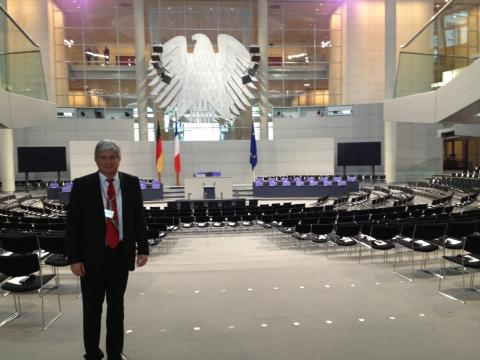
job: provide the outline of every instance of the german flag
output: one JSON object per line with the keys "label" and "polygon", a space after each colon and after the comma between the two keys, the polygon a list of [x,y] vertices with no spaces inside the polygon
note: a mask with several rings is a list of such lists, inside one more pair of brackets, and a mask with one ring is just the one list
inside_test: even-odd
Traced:
{"label": "german flag", "polygon": [[161,136],[160,125],[161,124],[157,123],[156,136],[156,163],[157,173],[162,173],[163,171],[163,149]]}

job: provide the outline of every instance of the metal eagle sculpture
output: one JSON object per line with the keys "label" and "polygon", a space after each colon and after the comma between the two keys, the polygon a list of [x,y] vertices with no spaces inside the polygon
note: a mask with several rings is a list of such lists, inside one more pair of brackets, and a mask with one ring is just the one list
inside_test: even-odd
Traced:
{"label": "metal eagle sculpture", "polygon": [[164,43],[159,65],[150,63],[148,73],[151,79],[148,85],[152,88],[151,92],[160,108],[174,109],[178,119],[188,113],[192,116],[196,113],[211,113],[216,121],[230,123],[251,105],[251,101],[254,97],[249,87],[255,89],[255,85],[249,81],[245,84],[244,77],[249,76],[250,54],[246,47],[231,35],[219,34],[217,38],[218,52],[214,51],[213,45],[207,36],[203,34],[196,34],[191,37],[195,42],[193,52],[189,53],[187,49],[187,39],[183,36],[177,36]]}

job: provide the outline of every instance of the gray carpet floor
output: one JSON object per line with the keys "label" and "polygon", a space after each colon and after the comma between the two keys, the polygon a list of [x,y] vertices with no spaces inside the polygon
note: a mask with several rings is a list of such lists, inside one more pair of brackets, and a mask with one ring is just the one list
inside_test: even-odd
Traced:
{"label": "gray carpet floor", "polygon": [[[478,335],[480,331],[480,294],[470,293],[466,305],[437,294],[438,278],[430,276],[416,276],[412,283],[392,274],[392,263],[384,263],[380,255],[372,262],[366,256],[359,264],[357,254],[347,254],[342,251],[327,256],[323,247],[299,246],[292,241],[279,242],[264,231],[256,230],[242,233],[225,232],[190,234],[176,232],[154,250],[147,266],[131,273],[126,296],[125,352],[129,359],[209,360],[252,359],[478,359]],[[61,291],[63,315],[44,332],[40,328],[39,299],[31,295],[22,296],[24,315],[0,329],[0,359],[81,359],[83,354],[81,312],[81,299],[77,297],[76,279],[63,268]],[[0,297],[0,316],[5,317],[12,306],[12,296]],[[460,276],[447,277],[447,288],[461,288]],[[49,316],[55,304],[52,292],[46,298]]]}

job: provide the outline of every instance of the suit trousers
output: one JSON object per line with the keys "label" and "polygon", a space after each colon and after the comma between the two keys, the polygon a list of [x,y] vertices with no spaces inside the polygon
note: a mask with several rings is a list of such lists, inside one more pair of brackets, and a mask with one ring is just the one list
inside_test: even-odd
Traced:
{"label": "suit trousers", "polygon": [[121,241],[118,246],[113,250],[105,246],[104,255],[103,268],[97,273],[93,273],[86,269],[86,275],[81,278],[82,299],[83,307],[83,327],[84,345],[86,353],[84,359],[93,360],[98,360],[103,358],[103,353],[99,347],[101,328],[102,309],[105,296],[107,301],[106,330],[106,346],[107,356],[109,360],[114,360],[121,359],[121,353],[123,352],[124,334],[124,295],[127,284],[129,271],[125,260],[123,244]]}

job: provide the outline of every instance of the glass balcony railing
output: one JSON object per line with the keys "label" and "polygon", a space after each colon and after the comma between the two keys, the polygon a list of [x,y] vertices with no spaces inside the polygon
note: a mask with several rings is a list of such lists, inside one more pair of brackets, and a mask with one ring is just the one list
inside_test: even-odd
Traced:
{"label": "glass balcony railing", "polygon": [[401,47],[399,58],[395,91],[395,97],[399,97],[434,90],[446,84],[471,63],[480,57],[479,21],[480,13],[480,0],[450,0],[441,10],[437,12],[421,30],[409,41]]}
{"label": "glass balcony railing", "polygon": [[47,100],[47,95],[45,82],[41,59],[40,48],[21,28],[7,13],[5,9],[0,5],[0,86],[10,92],[43,100]]}

